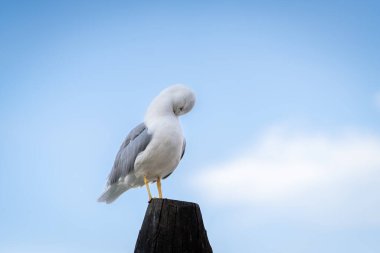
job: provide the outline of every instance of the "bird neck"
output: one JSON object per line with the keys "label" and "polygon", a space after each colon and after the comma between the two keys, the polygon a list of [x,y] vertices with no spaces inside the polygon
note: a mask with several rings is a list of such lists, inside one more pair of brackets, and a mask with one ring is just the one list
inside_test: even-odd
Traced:
{"label": "bird neck", "polygon": [[167,118],[171,118],[176,119],[178,120],[177,116],[174,114],[172,102],[170,99],[165,99],[158,97],[152,101],[147,110],[144,120],[147,124],[162,120],[162,119]]}

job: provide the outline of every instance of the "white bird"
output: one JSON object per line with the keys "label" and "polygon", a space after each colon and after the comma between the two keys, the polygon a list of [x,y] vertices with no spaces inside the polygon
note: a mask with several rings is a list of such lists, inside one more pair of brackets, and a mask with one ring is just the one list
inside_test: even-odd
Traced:
{"label": "white bird", "polygon": [[151,182],[157,182],[159,198],[162,198],[161,179],[165,179],[174,171],[185,152],[186,142],[182,130],[178,116],[185,114],[193,108],[195,101],[195,95],[190,89],[183,85],[173,85],[163,90],[150,104],[145,115],[144,122],[132,129],[121,146],[116,156],[113,167],[109,175],[105,191],[98,199],[99,202],[111,203],[123,193],[131,188],[142,186],[145,184],[148,192],[149,200],[152,198],[148,183]]}

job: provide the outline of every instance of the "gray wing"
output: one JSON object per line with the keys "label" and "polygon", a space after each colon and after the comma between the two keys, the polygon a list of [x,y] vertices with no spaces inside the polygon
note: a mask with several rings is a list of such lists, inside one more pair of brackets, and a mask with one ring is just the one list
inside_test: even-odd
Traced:
{"label": "gray wing", "polygon": [[[186,140],[184,137],[183,141],[182,152],[180,159],[182,159],[185,153],[186,145]],[[171,175],[172,173],[173,172],[170,173],[167,175],[162,178],[165,179]]]}
{"label": "gray wing", "polygon": [[116,156],[114,164],[108,179],[107,186],[116,183],[121,178],[123,178],[131,172],[133,171],[136,158],[138,154],[145,150],[152,138],[152,135],[148,133],[148,130],[144,123],[141,123],[133,129],[131,131],[128,135],[125,140],[122,144]]}

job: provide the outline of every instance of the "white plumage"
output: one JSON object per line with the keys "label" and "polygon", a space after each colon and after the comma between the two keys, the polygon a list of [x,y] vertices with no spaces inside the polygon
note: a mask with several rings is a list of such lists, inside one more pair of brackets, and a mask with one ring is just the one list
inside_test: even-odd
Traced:
{"label": "white plumage", "polygon": [[153,100],[149,106],[144,119],[144,123],[140,124],[131,131],[121,146],[114,163],[113,167],[109,176],[105,192],[101,195],[98,201],[102,202],[111,203],[124,192],[131,188],[146,185],[150,199],[151,196],[148,184],[150,182],[157,181],[158,191],[161,198],[161,179],[167,177],[174,171],[183,155],[185,150],[186,143],[178,117],[188,112],[193,108],[195,101],[195,95],[190,89],[183,85],[174,85],[165,89]]}

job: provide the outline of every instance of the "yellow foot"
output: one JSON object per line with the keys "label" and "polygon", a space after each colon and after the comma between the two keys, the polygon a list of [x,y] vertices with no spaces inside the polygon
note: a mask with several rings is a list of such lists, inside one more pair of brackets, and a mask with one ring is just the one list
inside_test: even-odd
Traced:
{"label": "yellow foot", "polygon": [[145,175],[144,177],[144,182],[148,193],[149,199],[149,203],[151,201],[152,197],[148,183],[150,182],[146,179]]}

